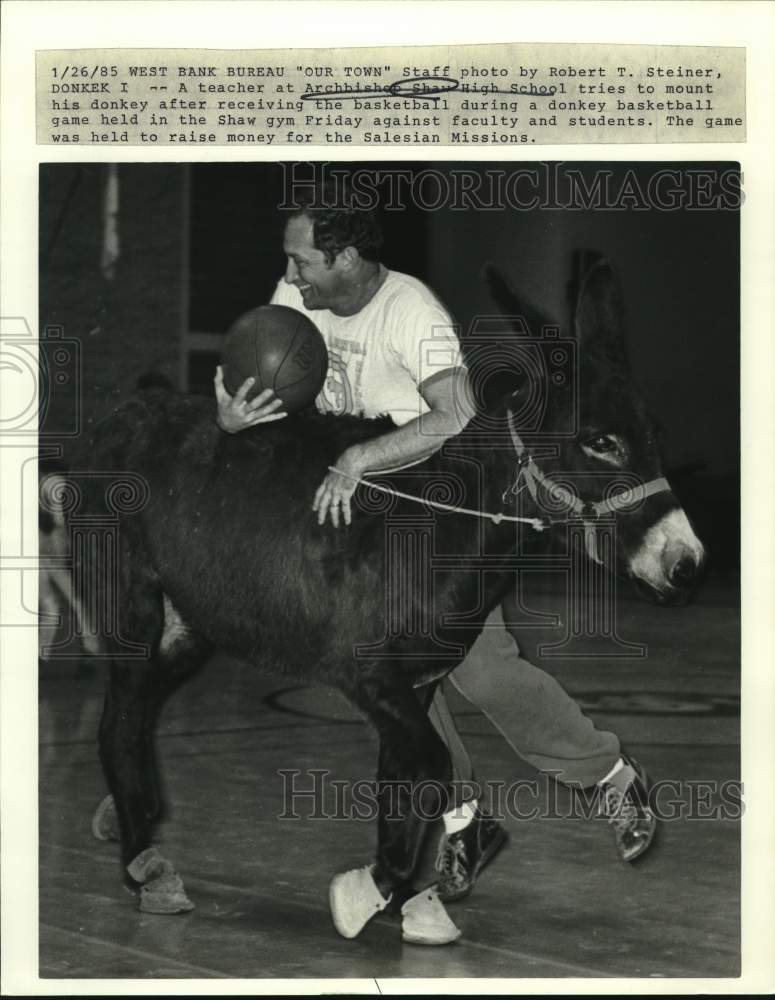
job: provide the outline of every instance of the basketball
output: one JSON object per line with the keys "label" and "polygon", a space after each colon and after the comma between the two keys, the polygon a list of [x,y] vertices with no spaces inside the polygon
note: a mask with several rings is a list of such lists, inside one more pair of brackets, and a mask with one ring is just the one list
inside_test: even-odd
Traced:
{"label": "basketball", "polygon": [[233,396],[248,377],[257,379],[246,396],[248,400],[270,387],[283,402],[283,410],[288,413],[297,412],[312,403],[322,388],[328,368],[328,353],[323,337],[313,322],[299,311],[282,305],[265,305],[246,312],[233,323],[227,334],[222,354],[224,386]]}

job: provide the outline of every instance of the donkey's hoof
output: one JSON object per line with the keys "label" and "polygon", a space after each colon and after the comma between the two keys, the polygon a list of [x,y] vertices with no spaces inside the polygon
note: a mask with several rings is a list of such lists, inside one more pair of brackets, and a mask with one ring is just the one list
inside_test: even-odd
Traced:
{"label": "donkey's hoof", "polygon": [[113,797],[109,793],[101,802],[97,808],[92,819],[91,827],[93,835],[96,839],[103,841],[120,841],[120,833],[117,813]]}
{"label": "donkey's hoof", "polygon": [[434,889],[427,889],[414,896],[405,903],[401,910],[402,916],[402,939],[409,943],[425,945],[444,945],[452,943],[461,936],[461,932],[451,920]]}
{"label": "donkey's hoof", "polygon": [[142,852],[127,866],[127,870],[132,878],[140,884],[140,895],[139,908],[141,912],[160,914],[174,914],[188,912],[195,908],[186,893],[182,880],[173,867],[155,848],[149,848]]}
{"label": "donkey's hoof", "polygon": [[139,907],[141,912],[170,915],[189,912],[195,908],[195,904],[187,896],[182,880],[177,874],[166,874],[141,887]]}
{"label": "donkey's hoof", "polygon": [[329,896],[330,909],[334,925],[339,934],[348,939],[355,938],[374,915],[385,909],[392,897],[383,898],[372,877],[371,868],[367,867],[352,870],[334,877],[330,885]]}

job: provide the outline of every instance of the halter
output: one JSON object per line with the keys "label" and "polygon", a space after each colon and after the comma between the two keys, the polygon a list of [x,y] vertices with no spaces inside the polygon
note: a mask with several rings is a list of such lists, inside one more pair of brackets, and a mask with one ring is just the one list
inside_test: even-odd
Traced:
{"label": "halter", "polygon": [[597,501],[584,500],[558,483],[553,482],[541,471],[523,443],[514,426],[512,410],[507,410],[507,421],[512,441],[518,460],[518,473],[515,482],[507,492],[518,493],[520,480],[524,481],[533,500],[540,506],[538,494],[539,487],[543,487],[557,503],[564,507],[568,513],[580,519],[584,527],[585,545],[588,556],[597,563],[603,564],[598,552],[596,522],[601,516],[634,506],[652,495],[662,492],[669,492],[671,488],[667,480],[661,477],[625,489],[608,498]]}
{"label": "halter", "polygon": [[[533,500],[540,506],[538,491],[541,486],[549,493],[552,499],[564,507],[568,513],[580,519],[584,527],[585,545],[588,557],[601,565],[604,561],[599,557],[595,522],[602,516],[634,505],[657,493],[670,491],[671,487],[663,476],[625,489],[610,497],[597,501],[584,500],[560,484],[552,482],[539,468],[514,428],[512,411],[507,409],[507,421],[517,460],[517,475],[515,481],[503,494],[504,503],[508,494],[517,495],[521,489],[520,480],[524,481]],[[544,531],[553,522],[541,517],[528,518],[461,507],[416,496],[354,476],[330,466],[329,470],[359,485],[390,495],[437,509],[491,520],[496,525],[505,522],[529,524],[536,531]],[[370,473],[371,475],[385,474],[396,469]]]}

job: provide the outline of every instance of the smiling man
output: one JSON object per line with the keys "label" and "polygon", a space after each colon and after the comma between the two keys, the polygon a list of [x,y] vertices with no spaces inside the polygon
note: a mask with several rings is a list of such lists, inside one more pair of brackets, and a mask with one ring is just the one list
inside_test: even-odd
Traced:
{"label": "smiling man", "polygon": [[[354,481],[366,472],[410,464],[424,459],[464,428],[474,413],[467,373],[451,319],[430,291],[419,280],[384,267],[378,259],[382,236],[376,219],[369,211],[304,209],[287,220],[283,247],[287,260],[286,272],[272,298],[272,303],[292,307],[310,316],[324,337],[329,352],[329,371],[315,405],[323,412],[371,417],[389,415],[397,426],[392,432],[349,448],[339,457],[335,471],[328,475],[316,493],[314,503],[321,524],[328,514],[335,525],[351,521],[350,499],[357,485]],[[242,392],[229,399],[217,374],[220,425],[231,433],[280,416],[279,402],[267,391],[248,404]]]}
{"label": "smiling man", "polygon": [[[321,525],[329,516],[334,526],[351,523],[350,501],[358,478],[371,471],[400,467],[423,460],[466,426],[474,412],[468,377],[451,317],[421,281],[380,264],[381,231],[375,214],[354,206],[340,186],[335,191],[317,190],[287,218],[283,247],[288,264],[271,301],[306,313],[321,331],[329,352],[329,371],[315,406],[323,412],[371,417],[390,415],[396,429],[346,450],[318,488],[313,505]],[[642,854],[651,842],[657,821],[647,805],[647,782],[638,763],[622,755],[616,735],[596,728],[554,678],[521,657],[497,607],[470,652],[449,678],[462,694],[481,709],[523,759],[566,784],[586,788],[598,786],[602,808],[613,825],[618,853],[627,862]],[[506,840],[505,830],[472,800],[444,818],[445,831],[437,859],[439,896],[447,901],[462,898]],[[246,403],[250,380],[232,397],[225,390],[219,368],[215,379],[220,427],[230,433],[283,417],[270,389]],[[471,764],[439,688],[430,715],[451,751],[456,779],[474,784]]]}
{"label": "smiling man", "polygon": [[474,413],[467,375],[451,320],[430,291],[417,279],[385,268],[377,259],[381,237],[371,213],[355,212],[349,217],[350,231],[343,231],[340,212],[314,220],[305,213],[289,219],[283,244],[288,263],[285,276],[271,302],[305,310],[323,333],[329,352],[329,370],[317,407],[333,414],[353,413],[367,417],[389,415],[398,429],[346,450],[334,467],[345,475],[330,472],[316,493],[314,504],[321,524],[329,513],[334,524],[338,524],[340,510],[346,524],[351,522],[350,500],[357,478],[370,471],[407,465],[424,459],[464,428]]}

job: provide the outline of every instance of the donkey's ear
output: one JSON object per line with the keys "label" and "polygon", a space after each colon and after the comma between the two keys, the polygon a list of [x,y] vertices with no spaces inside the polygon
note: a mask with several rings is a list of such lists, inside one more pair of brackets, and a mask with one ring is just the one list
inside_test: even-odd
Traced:
{"label": "donkey's ear", "polygon": [[601,257],[586,271],[581,280],[575,305],[574,322],[575,333],[580,344],[588,348],[596,346],[606,347],[610,350],[614,346],[623,347],[623,310],[619,282],[609,262]]}

